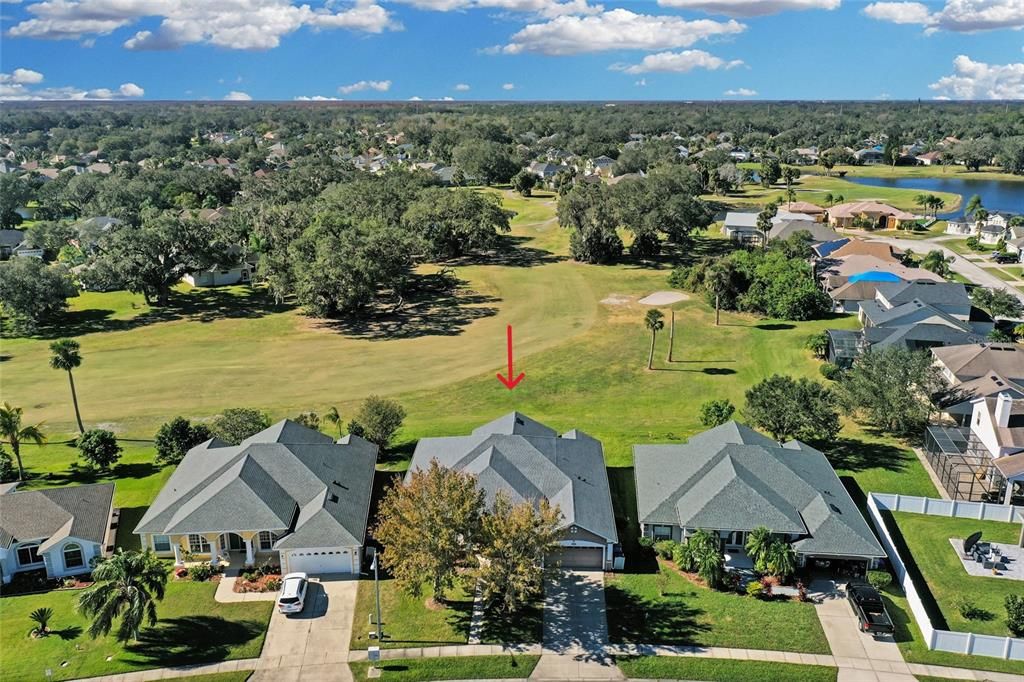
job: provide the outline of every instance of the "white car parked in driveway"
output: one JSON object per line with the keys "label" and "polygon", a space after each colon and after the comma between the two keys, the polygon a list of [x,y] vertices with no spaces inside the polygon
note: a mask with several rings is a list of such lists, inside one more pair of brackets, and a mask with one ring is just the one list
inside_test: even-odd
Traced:
{"label": "white car parked in driveway", "polygon": [[306,573],[299,572],[286,574],[283,578],[281,588],[277,600],[277,605],[280,612],[284,614],[300,613],[303,609],[308,586],[308,577]]}

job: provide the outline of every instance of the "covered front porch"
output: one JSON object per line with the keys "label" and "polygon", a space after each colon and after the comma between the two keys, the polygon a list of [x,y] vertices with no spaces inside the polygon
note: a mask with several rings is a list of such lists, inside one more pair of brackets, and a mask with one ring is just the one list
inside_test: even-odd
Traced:
{"label": "covered front porch", "polygon": [[234,568],[241,569],[254,566],[265,562],[280,563],[280,553],[272,547],[278,536],[269,531],[230,531],[226,532],[200,533],[168,536],[170,547],[173,552],[175,567],[193,563],[207,562],[217,569]]}

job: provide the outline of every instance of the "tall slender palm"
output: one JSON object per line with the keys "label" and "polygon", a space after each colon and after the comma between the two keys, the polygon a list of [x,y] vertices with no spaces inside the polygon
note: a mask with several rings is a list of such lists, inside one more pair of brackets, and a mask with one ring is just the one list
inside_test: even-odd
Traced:
{"label": "tall slender palm", "polygon": [[926,194],[917,194],[914,200],[915,204],[923,209],[928,208],[931,204],[932,195]]}
{"label": "tall slender palm", "polygon": [[80,434],[84,434],[84,427],[80,414],[75,384],[73,376],[73,370],[81,366],[82,358],[80,351],[80,345],[76,340],[64,338],[55,341],[50,344],[50,349],[52,353],[50,360],[50,365],[53,369],[66,371],[69,379],[76,419]]}
{"label": "tall slender palm", "polygon": [[166,565],[151,550],[127,552],[119,548],[113,556],[97,565],[92,574],[96,585],[84,591],[78,599],[78,610],[92,619],[88,631],[92,638],[109,634],[113,627],[115,619],[120,618],[116,636],[119,641],[137,640],[143,624],[155,625],[157,618],[155,602],[163,599],[168,576]]}
{"label": "tall slender palm", "polygon": [[970,216],[978,210],[982,208],[982,200],[980,195],[976,194],[970,197],[965,206],[964,213],[966,216]]}
{"label": "tall slender palm", "polygon": [[652,337],[647,369],[652,369],[656,338],[657,332],[664,328],[663,314],[659,310],[653,309],[646,313],[644,322],[646,328],[652,332]]}
{"label": "tall slender palm", "polygon": [[23,411],[21,407],[13,407],[5,402],[0,409],[0,436],[10,444],[15,455],[19,471],[19,481],[24,480],[24,470],[20,450],[21,442],[30,441],[40,445],[44,442],[45,438],[42,432],[42,423],[34,425],[21,426]]}
{"label": "tall slender palm", "polygon": [[341,415],[336,406],[331,406],[324,416],[325,420],[335,425],[338,430],[339,437],[343,437],[343,420]]}

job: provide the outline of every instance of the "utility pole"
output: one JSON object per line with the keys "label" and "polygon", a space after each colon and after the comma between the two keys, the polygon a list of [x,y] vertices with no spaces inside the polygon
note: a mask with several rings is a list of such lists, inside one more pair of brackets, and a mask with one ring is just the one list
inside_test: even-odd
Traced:
{"label": "utility pole", "polygon": [[667,362],[673,362],[672,358],[674,342],[675,317],[675,313],[674,309],[670,309],[671,314],[670,331],[670,336]]}
{"label": "utility pole", "polygon": [[379,584],[379,568],[378,553],[375,549],[372,565],[374,573],[375,590],[376,612],[376,638],[378,643],[382,642],[381,608]]}

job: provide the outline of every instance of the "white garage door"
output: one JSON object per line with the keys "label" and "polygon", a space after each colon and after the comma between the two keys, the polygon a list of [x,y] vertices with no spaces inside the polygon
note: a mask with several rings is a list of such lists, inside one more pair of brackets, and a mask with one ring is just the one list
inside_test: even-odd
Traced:
{"label": "white garage door", "polygon": [[289,552],[288,567],[288,572],[304,572],[310,574],[339,573],[352,573],[352,555],[350,550],[337,548],[337,549],[298,550]]}

